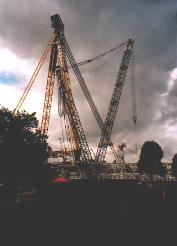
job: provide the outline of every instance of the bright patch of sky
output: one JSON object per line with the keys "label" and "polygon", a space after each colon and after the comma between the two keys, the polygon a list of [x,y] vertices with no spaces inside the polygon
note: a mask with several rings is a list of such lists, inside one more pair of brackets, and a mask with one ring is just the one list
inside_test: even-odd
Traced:
{"label": "bright patch of sky", "polygon": [[170,74],[170,78],[168,82],[169,89],[171,89],[171,88],[174,84],[174,82],[177,78],[177,68],[175,68],[175,70],[174,68]]}
{"label": "bright patch of sky", "polygon": [[[168,95],[168,93],[173,87],[174,83],[177,79],[177,68],[174,69],[170,72],[168,82],[167,81],[168,85],[168,91],[164,93],[161,94],[161,97],[164,98]],[[163,100],[163,98],[161,103],[163,104],[164,103]]]}
{"label": "bright patch of sky", "polygon": [[17,80],[16,76],[12,73],[3,72],[1,73],[0,74],[0,83],[3,84],[9,84],[9,85],[13,84],[17,82]]}
{"label": "bright patch of sky", "polygon": [[0,66],[1,82],[3,78],[5,83],[9,82],[8,81],[17,79],[24,80],[25,77],[32,73],[33,66],[32,65],[32,61],[26,60],[24,60],[15,55],[15,54],[6,48],[0,47]]}
{"label": "bright patch of sky", "polygon": [[[1,100],[0,101],[0,105],[7,107],[11,109],[14,109],[17,104],[18,101],[21,97],[33,72],[36,61],[32,60],[23,59],[14,54],[13,52],[6,48],[4,48],[0,46],[0,96]],[[38,107],[36,105],[32,107],[33,103],[34,100],[29,101],[28,99],[26,107],[30,112],[29,108],[35,108],[37,111]],[[32,95],[36,102],[36,98],[38,98],[38,92],[34,91],[33,91]]]}

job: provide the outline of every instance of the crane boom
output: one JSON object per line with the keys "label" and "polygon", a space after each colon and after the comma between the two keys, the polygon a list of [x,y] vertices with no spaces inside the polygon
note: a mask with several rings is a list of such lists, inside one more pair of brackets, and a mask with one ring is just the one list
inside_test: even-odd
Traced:
{"label": "crane boom", "polygon": [[47,135],[48,131],[50,115],[52,100],[54,86],[55,78],[55,73],[57,58],[58,52],[56,44],[56,41],[57,37],[55,36],[54,42],[51,46],[51,50],[49,66],[48,72],[46,89],[44,103],[42,118],[41,125],[41,132],[46,135]]}
{"label": "crane boom", "polygon": [[[104,124],[99,112],[93,100],[88,88],[80,71],[78,65],[75,60],[70,48],[66,39],[63,36],[63,40],[66,51],[67,56],[71,66],[74,72],[82,90],[85,96],[92,111],[99,126],[102,132],[104,129]],[[110,146],[113,153],[117,161],[118,161],[117,153],[116,152],[113,145],[112,141],[110,139]]]}
{"label": "crane boom", "polygon": [[50,49],[51,44],[53,41],[55,34],[53,33],[48,43],[46,48],[43,53],[37,66],[35,69],[35,70],[26,88],[25,89],[25,90],[16,107],[14,110],[15,113],[17,113],[20,109],[26,98],[35,80],[41,68],[48,53]]}
{"label": "crane boom", "polygon": [[119,104],[122,91],[127,71],[131,57],[133,46],[133,40],[129,39],[127,43],[127,47],[123,54],[123,55],[120,67],[115,85],[112,96],[108,111],[105,122],[104,126],[105,126],[100,138],[100,140],[97,151],[95,161],[96,159],[96,162],[100,163],[104,161],[107,149],[108,146],[110,142],[110,138],[117,111]]}

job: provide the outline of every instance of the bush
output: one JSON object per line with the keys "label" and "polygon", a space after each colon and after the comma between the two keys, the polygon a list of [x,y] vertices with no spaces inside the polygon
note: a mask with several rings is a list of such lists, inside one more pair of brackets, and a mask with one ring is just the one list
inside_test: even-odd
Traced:
{"label": "bush", "polygon": [[163,176],[166,175],[166,168],[162,165],[161,160],[163,156],[163,152],[160,145],[157,143],[153,141],[146,141],[143,145],[141,151],[139,160],[137,166],[138,164],[138,169],[140,173],[155,174]]}
{"label": "bush", "polygon": [[0,176],[3,180],[5,184],[15,186],[19,180],[26,179],[30,179],[37,183],[41,182],[43,170],[47,161],[48,151],[47,136],[43,135],[39,129],[38,131],[38,121],[34,113],[30,114],[25,111],[17,114],[11,111],[6,108],[2,107],[0,110]]}

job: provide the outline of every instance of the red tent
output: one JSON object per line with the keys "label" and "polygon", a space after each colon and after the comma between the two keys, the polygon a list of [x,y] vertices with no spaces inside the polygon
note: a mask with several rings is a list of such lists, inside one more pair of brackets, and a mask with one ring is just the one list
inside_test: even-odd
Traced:
{"label": "red tent", "polygon": [[70,181],[70,180],[63,177],[59,177],[51,181],[51,183],[69,183]]}

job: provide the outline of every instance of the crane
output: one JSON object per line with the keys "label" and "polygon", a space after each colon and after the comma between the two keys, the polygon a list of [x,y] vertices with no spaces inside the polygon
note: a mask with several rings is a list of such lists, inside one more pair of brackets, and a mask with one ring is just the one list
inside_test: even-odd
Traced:
{"label": "crane", "polygon": [[119,158],[119,162],[117,163],[121,164],[125,164],[124,153],[124,149],[126,146],[126,144],[124,143],[120,143],[122,144],[119,144],[117,149]]}
{"label": "crane", "polygon": [[110,104],[108,110],[104,126],[105,126],[101,134],[101,135],[96,155],[95,159],[96,163],[101,163],[104,161],[107,149],[108,146],[110,142],[110,138],[117,111],[119,105],[120,99],[122,92],[127,71],[131,57],[133,48],[133,43],[134,43],[132,39],[128,39],[127,46],[125,51],[124,51],[120,67],[115,85],[112,96]]}
{"label": "crane", "polygon": [[[66,52],[66,54],[70,63],[71,67],[73,70],[78,81],[83,92],[90,107],[99,126],[101,130],[101,132],[105,131],[105,127],[103,121],[97,108],[93,100],[88,88],[80,71],[78,66],[79,64],[77,64],[72,53],[67,41],[65,37],[63,35],[63,41]],[[109,145],[117,161],[118,161],[118,157],[115,149],[114,148],[113,143],[110,138],[110,142]],[[86,63],[98,59],[99,57],[104,55],[105,53],[99,56],[95,57],[92,59],[86,61]],[[118,46],[111,50],[114,50],[121,46],[125,44],[126,43],[122,43],[122,44]],[[83,62],[81,64],[82,65],[85,63]],[[58,17],[59,19],[59,14]],[[108,52],[110,52],[109,50]]]}
{"label": "crane", "polygon": [[50,48],[55,36],[55,33],[53,33],[50,38],[46,48],[43,53],[39,61],[39,62],[36,67],[34,73],[33,73],[31,78],[23,94],[17,104],[14,110],[14,113],[18,113],[18,112],[22,106],[22,105],[24,102],[30,90],[31,89],[34,82],[43,64],[46,57],[49,52]]}
{"label": "crane", "polygon": [[[100,128],[102,133],[106,131],[106,128],[97,108],[86,85],[78,66],[83,65],[96,60],[126,44],[125,42],[103,53],[85,61],[76,64],[76,62],[65,37],[64,32],[64,25],[59,15],[57,14],[52,16],[51,17],[52,26],[54,29],[54,31],[35,71],[26,89],[15,110],[17,112],[18,112],[34,82],[35,79],[51,47],[50,61],[49,65],[46,90],[42,117],[41,128],[40,128],[43,134],[47,135],[48,131],[52,99],[55,80],[57,79],[60,89],[60,91],[66,113],[69,119],[70,127],[70,135],[74,143],[75,149],[79,152],[81,152],[81,158],[85,161],[92,160],[91,154],[79,117],[74,101],[72,94],[68,69],[72,68],[91,109]],[[117,161],[118,157],[113,145],[111,139],[109,139],[109,145]],[[70,66],[67,65],[66,55],[70,63]]]}
{"label": "crane", "polygon": [[55,78],[56,78],[62,89],[63,100],[66,111],[73,134],[74,138],[79,150],[82,161],[86,162],[90,162],[92,159],[91,153],[89,148],[83,128],[79,117],[75,103],[73,97],[70,84],[70,79],[69,75],[65,49],[64,42],[65,42],[64,33],[64,25],[59,15],[52,15],[51,18],[52,26],[54,29],[55,36],[51,47],[51,51],[49,67],[48,72],[47,83],[45,95],[44,106],[43,110],[41,126],[41,130],[43,134],[47,134],[48,130],[50,115],[52,99]]}

